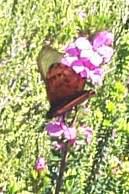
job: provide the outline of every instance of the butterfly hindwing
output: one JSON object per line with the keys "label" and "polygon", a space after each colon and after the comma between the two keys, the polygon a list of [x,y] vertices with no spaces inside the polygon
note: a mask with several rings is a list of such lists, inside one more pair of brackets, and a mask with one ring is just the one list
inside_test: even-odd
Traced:
{"label": "butterfly hindwing", "polygon": [[74,106],[76,106],[81,103],[93,96],[95,95],[95,92],[91,90],[87,91],[83,91],[79,93],[77,93],[79,94],[75,96],[67,101],[65,101],[59,104],[58,106],[58,103],[55,107],[53,104],[50,108],[50,109],[47,113],[47,118],[50,118],[62,115],[66,112],[70,111]]}
{"label": "butterfly hindwing", "polygon": [[59,63],[51,66],[48,72],[46,79],[46,87],[49,101],[50,101],[51,106],[54,106],[63,102],[68,100],[74,96],[75,96],[83,90],[85,84],[85,80],[78,74],[75,73],[72,69],[72,68],[66,66],[60,63]]}

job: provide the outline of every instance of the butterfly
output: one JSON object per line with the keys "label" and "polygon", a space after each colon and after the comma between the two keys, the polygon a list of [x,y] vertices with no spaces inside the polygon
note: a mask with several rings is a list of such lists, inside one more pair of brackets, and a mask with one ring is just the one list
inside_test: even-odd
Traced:
{"label": "butterfly", "polygon": [[44,46],[39,53],[37,60],[38,68],[41,75],[41,78],[44,80],[46,87],[47,96],[50,103],[50,108],[48,112],[47,113],[47,118],[50,118],[62,115],[67,112],[71,110],[74,107],[81,103],[95,94],[95,92],[91,90],[87,91],[84,90],[85,83],[85,79],[75,72],[72,68],[65,65],[60,62],[64,54],[59,52],[55,49],[49,46]]}

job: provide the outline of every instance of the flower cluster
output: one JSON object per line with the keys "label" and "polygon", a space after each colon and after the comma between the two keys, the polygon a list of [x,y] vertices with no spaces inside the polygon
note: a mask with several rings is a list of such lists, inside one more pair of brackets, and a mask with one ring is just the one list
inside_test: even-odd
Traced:
{"label": "flower cluster", "polygon": [[43,170],[46,168],[46,163],[44,158],[43,157],[39,157],[36,161],[35,165],[35,169],[38,173],[39,172]]}
{"label": "flower cluster", "polygon": [[112,33],[106,31],[102,31],[102,32],[97,33],[92,39],[91,41],[84,37],[80,37],[76,39],[73,43],[69,44],[67,48],[65,50],[65,54],[61,61],[64,65],[71,67],[75,72],[79,74],[84,78],[91,82],[93,85],[98,84],[98,85],[102,83],[103,77],[103,73],[102,64],[108,63],[110,60],[113,54],[113,47],[112,49],[114,38]]}
{"label": "flower cluster", "polygon": [[47,131],[50,136],[55,137],[59,137],[64,136],[65,139],[69,141],[70,139],[70,141],[74,141],[76,138],[76,130],[75,128],[71,128],[67,126],[61,121],[54,121],[56,122],[52,122],[48,124],[46,128],[47,128]]}
{"label": "flower cluster", "polygon": [[[78,74],[87,81],[92,83],[94,85],[101,85],[104,77],[103,66],[102,66],[110,61],[113,54],[113,45],[114,37],[112,33],[107,31],[101,31],[103,32],[99,32],[93,37],[90,40],[85,37],[80,37],[70,44],[68,46],[65,50],[65,54],[61,60],[61,63],[71,68]],[[77,133],[76,129],[73,127],[68,127],[61,118],[58,118],[58,121],[55,121],[48,124],[46,128],[49,135],[52,137],[62,140],[62,139],[66,141],[72,145],[77,142],[77,136],[76,138]],[[83,127],[83,135],[86,143],[89,144],[91,143],[93,135],[93,131],[92,128],[88,127]],[[62,149],[64,141],[62,141],[59,145],[58,140],[54,145],[55,149]]]}
{"label": "flower cluster", "polygon": [[[73,145],[76,141],[77,136],[76,129],[73,127],[68,127],[66,124],[65,125],[63,121],[54,121],[56,122],[52,122],[47,125],[46,128],[49,135],[49,136],[58,138],[62,137],[67,141],[68,141],[70,145]],[[88,127],[83,127],[83,130],[84,138],[88,144],[90,144],[92,139],[93,134],[92,132],[92,128]],[[63,148],[63,144],[56,144],[58,143],[54,144],[54,146],[56,149],[60,149]]]}

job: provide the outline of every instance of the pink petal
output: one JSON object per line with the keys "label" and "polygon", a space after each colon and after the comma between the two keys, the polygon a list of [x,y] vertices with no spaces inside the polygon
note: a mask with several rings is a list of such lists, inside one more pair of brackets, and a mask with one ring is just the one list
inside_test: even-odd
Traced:
{"label": "pink petal", "polygon": [[80,56],[80,57],[84,58],[83,57],[89,60],[93,65],[98,66],[101,64],[102,64],[103,60],[103,58],[96,52],[92,50],[82,50]]}
{"label": "pink petal", "polygon": [[89,78],[89,72],[90,72],[88,68],[84,67],[86,68],[81,72],[80,73],[81,77],[84,78],[90,79]]}
{"label": "pink petal", "polygon": [[85,57],[84,58],[90,59],[93,54],[94,51],[92,49],[88,50],[85,49],[81,51],[80,56],[81,58]]}
{"label": "pink petal", "polygon": [[65,65],[70,67],[74,61],[76,61],[78,58],[74,56],[73,57],[71,56],[65,56],[61,59],[61,63]]}
{"label": "pink petal", "polygon": [[35,166],[35,170],[40,171],[42,170],[46,167],[46,163],[44,158],[40,157],[36,160]]}
{"label": "pink petal", "polygon": [[81,77],[83,78],[87,78],[87,71],[83,70],[85,71],[80,72]]}
{"label": "pink petal", "polygon": [[102,64],[103,60],[103,59],[99,54],[98,56],[97,52],[94,52],[94,53],[90,59],[90,62],[96,66],[100,66]]}
{"label": "pink petal", "polygon": [[80,55],[80,51],[76,48],[69,48],[65,51],[71,56],[79,56]]}
{"label": "pink petal", "polygon": [[92,46],[89,40],[88,40],[84,37],[80,37],[76,39],[75,44],[77,48],[81,50],[86,49],[87,50],[92,49]]}
{"label": "pink petal", "polygon": [[96,67],[93,63],[89,62],[91,61],[85,58],[82,58],[83,63],[86,68],[90,70],[94,70]]}
{"label": "pink petal", "polygon": [[100,47],[104,45],[111,46],[113,45],[114,37],[114,35],[110,32],[106,31],[102,31],[102,32],[97,33],[93,40],[93,47],[95,50]]}
{"label": "pink petal", "polygon": [[76,129],[74,128],[67,128],[67,126],[64,130],[64,137],[68,140],[72,140],[76,139]]}
{"label": "pink petal", "polygon": [[57,137],[61,136],[63,134],[63,130],[61,126],[61,123],[60,122],[57,122],[53,123],[49,123],[46,127],[47,131],[50,136]]}
{"label": "pink petal", "polygon": [[95,75],[103,76],[103,69],[101,68],[97,68],[93,71]]}
{"label": "pink petal", "polygon": [[93,85],[102,85],[103,77],[103,73],[102,75],[101,69],[95,69],[94,71],[90,71],[90,78],[92,82]]}
{"label": "pink petal", "polygon": [[108,63],[111,59],[112,55],[113,57],[113,52],[114,52],[112,47],[107,46],[104,46],[97,48],[97,52],[103,57],[104,61],[104,63]]}
{"label": "pink petal", "polygon": [[78,59],[78,60],[73,61],[72,66],[83,66],[83,62],[82,59]]}
{"label": "pink petal", "polygon": [[73,67],[72,65],[72,68],[77,74],[83,72],[85,68],[83,67],[85,66],[78,66],[74,65]]}

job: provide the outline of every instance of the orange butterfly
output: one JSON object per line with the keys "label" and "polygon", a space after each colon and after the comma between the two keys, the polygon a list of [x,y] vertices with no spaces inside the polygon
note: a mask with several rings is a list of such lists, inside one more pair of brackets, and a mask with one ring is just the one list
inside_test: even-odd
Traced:
{"label": "orange butterfly", "polygon": [[85,79],[83,78],[78,74],[70,67],[66,66],[60,62],[64,54],[60,53],[56,50],[50,47],[50,46],[47,46],[43,47],[39,54],[37,62],[38,62],[38,66],[41,76],[45,83],[48,99],[50,103],[50,109],[47,114],[47,117],[50,118],[62,115],[68,111],[69,111],[75,106],[81,103],[90,97],[96,94],[95,93],[95,92],[91,90],[87,91],[84,91],[85,81]]}

